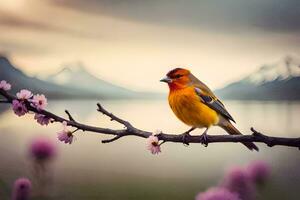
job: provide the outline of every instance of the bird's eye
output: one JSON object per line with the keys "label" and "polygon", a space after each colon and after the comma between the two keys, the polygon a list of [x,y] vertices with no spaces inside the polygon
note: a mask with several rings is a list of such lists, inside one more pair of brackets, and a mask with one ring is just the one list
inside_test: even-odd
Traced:
{"label": "bird's eye", "polygon": [[184,75],[178,74],[173,77],[176,79],[177,79],[183,76]]}

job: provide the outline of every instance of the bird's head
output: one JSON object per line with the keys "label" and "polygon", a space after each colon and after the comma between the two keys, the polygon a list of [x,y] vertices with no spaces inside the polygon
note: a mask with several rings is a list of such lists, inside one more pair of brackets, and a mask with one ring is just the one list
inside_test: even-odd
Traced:
{"label": "bird's head", "polygon": [[165,77],[159,81],[167,83],[171,91],[172,90],[181,89],[187,87],[190,83],[190,74],[191,74],[189,70],[181,68],[175,68],[167,73],[166,77]]}

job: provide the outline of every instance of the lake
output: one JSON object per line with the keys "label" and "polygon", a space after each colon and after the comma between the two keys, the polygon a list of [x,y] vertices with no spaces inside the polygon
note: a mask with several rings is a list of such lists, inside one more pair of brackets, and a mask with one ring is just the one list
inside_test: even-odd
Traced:
{"label": "lake", "polygon": [[[244,165],[253,160],[262,159],[272,164],[272,176],[266,187],[260,192],[258,199],[285,199],[294,200],[299,199],[298,189],[300,184],[300,152],[297,148],[278,147],[268,148],[263,144],[258,144],[260,153],[249,151],[240,144],[230,143],[209,144],[207,148],[199,144],[192,144],[187,147],[181,144],[167,143],[162,146],[162,153],[158,155],[152,155],[146,150],[145,139],[129,136],[108,144],[102,144],[100,140],[111,137],[95,133],[82,132],[78,131],[76,135],[76,141],[71,145],[66,145],[57,141],[59,153],[49,170],[52,174],[53,183],[47,199],[70,199],[74,200],[103,199],[113,200],[126,199],[130,200],[163,199],[193,199],[197,193],[217,184],[222,177],[225,169],[233,165]],[[33,115],[18,117],[10,110],[5,110],[0,115],[0,159],[0,199],[8,199],[10,187],[14,180],[21,176],[30,176],[32,170],[27,151],[29,142],[35,137],[43,135],[52,138],[56,141],[57,131],[61,130],[61,124],[51,124],[47,127],[38,125],[33,119]],[[224,101],[227,108],[237,122],[236,126],[245,134],[249,134],[252,126],[263,133],[274,136],[300,137],[300,102],[260,102]],[[175,117],[165,100],[116,100],[101,102],[104,107],[118,116],[127,120],[140,129],[151,131],[158,129],[171,133],[181,133],[189,129]],[[96,111],[96,101],[55,101],[51,100],[48,107],[51,112],[64,116],[64,110],[68,109],[77,121],[97,126],[115,128],[123,128],[120,124],[111,121],[106,117]],[[222,129],[215,127],[209,130],[209,134],[225,134]],[[191,134],[201,134],[204,130],[196,130]]]}

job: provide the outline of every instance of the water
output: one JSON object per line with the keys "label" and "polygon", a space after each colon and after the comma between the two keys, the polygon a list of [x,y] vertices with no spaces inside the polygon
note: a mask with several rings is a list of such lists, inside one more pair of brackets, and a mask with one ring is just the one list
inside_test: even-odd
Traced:
{"label": "water", "polygon": [[[249,151],[240,144],[230,143],[211,144],[206,148],[199,144],[192,144],[187,147],[180,144],[167,143],[162,146],[162,153],[155,157],[146,150],[145,139],[129,136],[108,144],[102,144],[100,140],[111,137],[95,133],[77,132],[75,144],[67,145],[57,142],[59,149],[59,155],[50,167],[53,173],[53,186],[50,190],[49,199],[177,199],[193,199],[196,193],[216,184],[222,177],[224,170],[230,166],[240,164],[245,164],[253,160],[260,159],[268,161],[273,167],[272,179],[264,190],[260,192],[259,199],[297,199],[298,186],[300,182],[300,173],[298,169],[300,162],[300,152],[297,148],[277,147],[269,148],[262,144],[258,145],[260,149],[259,153]],[[32,138],[39,135],[45,135],[56,141],[56,132],[61,129],[61,124],[52,124],[47,127],[43,127],[33,121],[33,115],[19,117],[13,114],[11,110],[5,110],[0,116],[0,156],[1,160],[0,169],[0,199],[5,199],[10,191],[10,186],[15,178],[22,176],[31,176],[31,165],[28,159],[27,147]],[[237,126],[244,134],[249,134],[252,126],[263,133],[274,136],[299,137],[300,133],[300,102],[251,102],[229,101],[224,103],[237,122]],[[159,129],[169,133],[182,133],[188,128],[174,116],[165,100],[150,101],[136,100],[121,100],[117,101],[103,101],[102,103],[105,108],[122,118],[127,120],[140,129],[151,131]],[[60,115],[64,116],[64,110],[68,109],[73,115],[76,120],[92,125],[118,129],[122,127],[96,111],[96,102],[90,101],[50,101],[49,110]],[[210,130],[209,134],[224,134],[222,129],[215,127]],[[201,134],[203,130],[196,130],[192,134]]]}

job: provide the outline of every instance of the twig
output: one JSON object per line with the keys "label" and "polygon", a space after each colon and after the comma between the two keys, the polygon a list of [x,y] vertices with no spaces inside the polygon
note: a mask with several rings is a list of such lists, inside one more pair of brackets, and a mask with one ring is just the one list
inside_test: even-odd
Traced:
{"label": "twig", "polygon": [[120,138],[124,136],[126,136],[121,134],[119,135],[118,135],[110,139],[102,140],[102,143],[109,143],[119,139]]}
{"label": "twig", "polygon": [[129,122],[122,119],[109,112],[105,109],[104,109],[100,103],[97,103],[97,104],[98,109],[96,110],[109,117],[110,117],[111,121],[115,121],[119,123],[124,125],[127,129],[130,129],[134,127],[129,123]]}
{"label": "twig", "polygon": [[11,103],[7,100],[0,100],[0,103]]}
{"label": "twig", "polygon": [[72,116],[67,109],[66,111],[65,109],[65,112],[68,116],[69,120],[75,122],[74,118]]}
{"label": "twig", "polygon": [[[55,114],[45,110],[38,110],[30,105],[26,103],[27,109],[35,113],[39,113],[44,115],[50,118],[55,122],[60,122],[66,121],[68,125],[76,128],[80,130],[109,135],[113,135],[116,137],[102,141],[102,143],[109,143],[117,140],[123,137],[131,135],[144,138],[148,138],[152,133],[152,132],[141,130],[135,127],[129,122],[124,120],[109,112],[105,109],[98,102],[97,106],[98,108],[97,110],[107,116],[113,121],[115,121],[125,126],[125,129],[118,130],[114,129],[91,126],[75,121],[71,115],[67,110],[65,111],[68,116],[68,119],[59,116]],[[233,143],[242,142],[251,142],[264,143],[270,147],[281,145],[282,146],[296,147],[300,149],[300,138],[294,138],[274,137],[265,135],[257,131],[253,128],[251,128],[252,134],[250,135],[207,135],[207,143],[224,143],[235,142]],[[202,143],[201,136],[189,136],[185,137],[181,134],[172,134],[160,133],[157,137],[163,143],[167,142],[182,143],[186,142],[189,143]],[[16,97],[10,94],[5,91],[0,89],[0,93],[7,101],[1,103],[11,103]]]}

